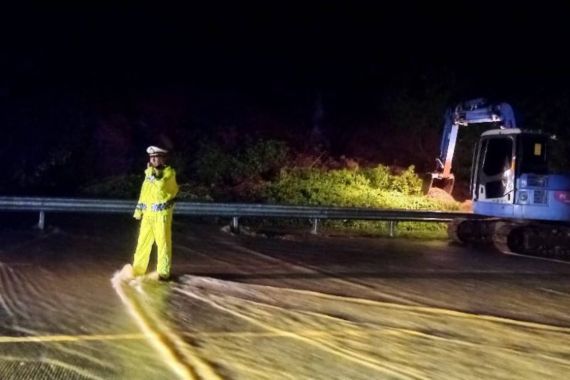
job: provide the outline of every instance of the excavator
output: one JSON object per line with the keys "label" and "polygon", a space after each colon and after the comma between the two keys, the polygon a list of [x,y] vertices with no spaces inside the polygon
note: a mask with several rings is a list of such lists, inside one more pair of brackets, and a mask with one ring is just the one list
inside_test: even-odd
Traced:
{"label": "excavator", "polygon": [[517,128],[513,108],[507,103],[492,103],[482,98],[461,103],[446,112],[439,156],[436,160],[436,169],[430,176],[427,188],[440,187],[451,194],[455,181],[451,170],[459,128],[487,122],[496,127],[482,133],[474,149],[470,179],[470,190],[475,218],[455,220],[448,225],[448,234],[453,241],[463,244],[492,244],[503,253],[555,258],[566,261],[570,260],[570,170],[557,168],[557,158],[566,156],[558,154],[559,144],[554,135],[535,130],[525,130]]}

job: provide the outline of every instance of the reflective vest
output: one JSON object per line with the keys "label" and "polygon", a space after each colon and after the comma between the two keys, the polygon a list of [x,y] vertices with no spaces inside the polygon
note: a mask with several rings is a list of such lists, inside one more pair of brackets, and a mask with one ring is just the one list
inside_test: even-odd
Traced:
{"label": "reflective vest", "polygon": [[172,211],[174,204],[174,199],[178,192],[179,188],[177,183],[175,170],[168,165],[161,170],[155,168],[149,167],[145,170],[145,179],[142,185],[139,199],[135,210],[134,217],[139,218],[143,214],[148,212],[166,214]]}

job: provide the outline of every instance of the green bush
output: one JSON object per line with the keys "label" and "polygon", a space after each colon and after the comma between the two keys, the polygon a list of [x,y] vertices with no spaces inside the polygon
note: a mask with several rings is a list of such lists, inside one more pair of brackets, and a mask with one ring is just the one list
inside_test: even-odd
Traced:
{"label": "green bush", "polygon": [[265,141],[261,140],[251,144],[247,145],[243,151],[239,153],[235,161],[235,168],[234,177],[249,179],[262,177],[262,178],[274,176],[278,173],[279,169],[283,166],[287,157],[288,149],[285,143],[279,141],[271,140]]}
{"label": "green bush", "polygon": [[274,140],[260,140],[248,143],[241,147],[230,149],[225,149],[215,142],[203,142],[198,150],[194,164],[196,179],[203,184],[226,186],[234,186],[244,182],[257,182],[262,179],[266,180],[276,176],[286,160],[288,152],[287,144]]}
{"label": "green bush", "polygon": [[368,178],[372,187],[381,190],[394,191],[411,195],[420,195],[422,188],[422,181],[416,174],[413,165],[409,167],[399,174],[393,174],[388,166],[378,165],[377,167],[369,169],[363,169],[362,174],[367,178]]}
{"label": "green bush", "polygon": [[[455,202],[443,202],[420,195],[421,189],[421,180],[414,172],[412,166],[398,175],[392,174],[388,168],[383,166],[379,166],[373,169],[353,170],[342,169],[338,170],[329,170],[309,168],[292,168],[282,171],[279,180],[270,184],[266,190],[267,200],[273,203],[304,205],[336,206],[345,207],[363,207],[393,209],[424,210],[459,210],[459,204]],[[389,235],[389,222],[351,220],[344,221],[323,221],[322,228],[332,228],[337,231],[348,230],[366,234],[383,235]],[[431,223],[401,222],[397,225],[397,236],[441,238],[446,236],[446,225],[442,223]]]}
{"label": "green bush", "polygon": [[[92,183],[80,188],[81,194],[93,197],[131,199],[138,199],[144,178],[142,175],[127,175],[123,176],[117,176],[111,177],[101,180],[96,183]],[[209,202],[213,201],[209,188],[193,183],[179,183],[179,192],[176,198],[181,201],[202,202]]]}
{"label": "green bush", "polygon": [[[384,221],[372,221],[350,220],[343,221],[331,220],[321,223],[321,227],[324,231],[337,233],[342,232],[367,236],[390,236],[390,222]],[[442,239],[447,238],[447,223],[427,222],[394,222],[394,235],[400,237],[430,239]]]}
{"label": "green bush", "polygon": [[196,178],[201,183],[213,185],[221,184],[230,174],[234,165],[234,160],[231,154],[224,151],[221,146],[210,142],[201,142],[198,150],[196,154],[196,158],[193,165]]}
{"label": "green bush", "polygon": [[139,194],[144,177],[139,174],[132,174],[130,175],[110,177],[84,186],[80,189],[81,194],[96,197],[115,198],[134,199],[138,199]]}
{"label": "green bush", "polygon": [[278,181],[271,183],[266,190],[266,198],[271,202],[292,204],[355,207],[369,207],[425,210],[458,209],[458,204],[445,203],[419,195],[421,188],[421,181],[413,171],[413,167],[408,168],[400,177],[387,173],[384,168],[380,167],[373,170],[329,170],[305,168],[295,168],[283,170]]}
{"label": "green bush", "polygon": [[362,174],[370,180],[370,184],[373,188],[382,189],[386,189],[390,188],[393,180],[392,177],[393,177],[389,168],[389,167],[383,165],[379,165],[374,168],[366,169],[362,170]]}
{"label": "green bush", "polygon": [[212,202],[213,200],[210,189],[209,187],[188,183],[179,184],[179,191],[176,197],[177,201],[200,202]]}

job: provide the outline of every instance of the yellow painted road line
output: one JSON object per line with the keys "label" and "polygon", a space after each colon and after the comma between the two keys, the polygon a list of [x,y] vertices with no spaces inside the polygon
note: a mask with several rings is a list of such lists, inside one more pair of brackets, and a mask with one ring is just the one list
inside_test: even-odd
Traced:
{"label": "yellow painted road line", "polygon": [[59,335],[37,336],[21,336],[17,337],[11,336],[0,336],[0,343],[13,343],[48,342],[65,342],[88,341],[122,340],[136,340],[145,339],[144,334],[136,333],[138,334],[111,334],[89,335]]}
{"label": "yellow painted road line", "polygon": [[[122,271],[115,273],[112,279],[113,286],[119,297],[152,345],[157,349],[174,372],[182,379],[203,379],[214,380],[221,379],[205,361],[198,357],[191,355],[186,355],[181,343],[170,333],[164,328],[161,329],[144,311],[136,298],[130,299],[125,292],[124,287],[130,286],[122,281]],[[126,266],[122,269],[125,270]]]}
{"label": "yellow painted road line", "polygon": [[[349,336],[353,335],[364,334],[369,336],[376,335],[410,335],[448,342],[454,344],[473,347],[481,346],[481,344],[457,339],[442,337],[418,331],[407,329],[383,327],[377,328],[358,327],[347,329],[329,329],[325,330],[313,329],[297,329],[289,331],[258,331],[196,332],[181,332],[181,335],[192,338],[211,339],[224,339],[233,338],[238,339],[255,338],[291,338],[291,334],[300,335],[307,337]],[[97,341],[142,340],[148,338],[143,334],[136,334],[110,334],[88,335],[65,335],[31,336],[16,337],[8,336],[0,336],[0,344],[5,343],[35,343],[58,342]],[[558,363],[566,366],[570,366],[570,361],[545,355],[544,359]],[[526,353],[506,347],[497,346],[492,348],[517,354],[536,355],[535,353]]]}

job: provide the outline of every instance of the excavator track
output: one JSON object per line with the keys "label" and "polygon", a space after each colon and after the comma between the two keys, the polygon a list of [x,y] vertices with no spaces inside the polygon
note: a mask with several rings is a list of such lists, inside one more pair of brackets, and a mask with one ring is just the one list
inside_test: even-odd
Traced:
{"label": "excavator track", "polygon": [[490,219],[456,219],[448,224],[448,236],[452,241],[460,244],[483,245],[492,244],[494,226],[497,220],[488,218]]}
{"label": "excavator track", "polygon": [[496,223],[493,239],[494,246],[500,251],[504,253],[512,253],[543,257],[561,259],[561,260],[570,261],[570,226],[535,222],[526,223],[504,222],[505,221]]}
{"label": "excavator track", "polygon": [[460,219],[450,223],[448,229],[449,237],[457,243],[477,245],[477,244],[492,245],[499,251],[506,254],[516,254],[570,261],[570,224],[565,224],[530,221],[521,222],[501,219],[484,219],[466,220]]}

